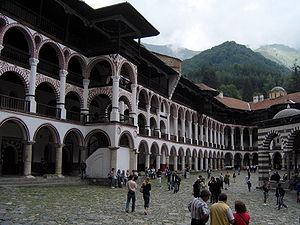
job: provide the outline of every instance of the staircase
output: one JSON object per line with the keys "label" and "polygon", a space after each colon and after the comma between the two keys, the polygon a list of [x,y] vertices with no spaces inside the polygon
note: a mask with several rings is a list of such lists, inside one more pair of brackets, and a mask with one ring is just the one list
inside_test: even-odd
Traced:
{"label": "staircase", "polygon": [[68,185],[85,185],[89,183],[87,182],[89,181],[80,179],[80,177],[76,176],[77,177],[72,176],[58,177],[50,177],[46,178],[39,176],[29,178],[22,176],[0,176],[0,187],[7,186],[47,186]]}

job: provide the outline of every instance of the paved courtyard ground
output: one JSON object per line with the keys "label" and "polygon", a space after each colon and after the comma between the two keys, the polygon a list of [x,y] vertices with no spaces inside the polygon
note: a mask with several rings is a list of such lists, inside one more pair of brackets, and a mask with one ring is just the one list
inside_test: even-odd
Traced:
{"label": "paved courtyard ground", "polygon": [[[164,178],[162,187],[159,187],[153,180],[153,189],[151,199],[150,211],[148,215],[143,215],[143,205],[142,194],[138,192],[136,213],[125,213],[124,209],[126,197],[126,190],[120,188],[112,189],[107,187],[93,186],[88,185],[84,186],[31,187],[12,187],[0,188],[0,225],[17,224],[137,224],[141,225],[146,224],[190,224],[190,215],[187,209],[188,202],[193,199],[191,186],[197,176],[193,175],[190,179],[182,179],[181,191],[175,195],[167,190],[166,180]],[[244,181],[246,173],[242,173],[231,186],[229,190],[225,191],[228,195],[228,204],[233,208],[234,200],[241,200],[245,202],[251,215],[251,224],[264,225],[293,225],[299,224],[300,208],[300,204],[297,204],[295,198],[296,192],[288,192],[286,195],[286,201],[288,209],[283,208],[279,212],[275,207],[276,201],[273,190],[270,194],[267,207],[262,204],[262,200],[263,196],[261,191],[254,188],[251,193],[248,192],[247,187]],[[257,187],[257,179],[258,173],[251,175],[253,187]],[[214,172],[213,175],[219,175],[220,172]]]}

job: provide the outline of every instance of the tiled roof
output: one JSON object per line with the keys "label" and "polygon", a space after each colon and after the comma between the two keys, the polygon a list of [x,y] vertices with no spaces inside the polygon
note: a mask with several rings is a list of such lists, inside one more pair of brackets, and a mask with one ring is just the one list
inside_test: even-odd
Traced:
{"label": "tiled roof", "polygon": [[216,91],[216,90],[210,87],[203,83],[199,83],[197,84],[196,84],[199,88],[203,90],[207,90]]}
{"label": "tiled roof", "polygon": [[223,104],[230,108],[245,110],[249,111],[250,109],[249,103],[241,100],[229,97],[224,97],[216,96],[215,99],[216,99]]}

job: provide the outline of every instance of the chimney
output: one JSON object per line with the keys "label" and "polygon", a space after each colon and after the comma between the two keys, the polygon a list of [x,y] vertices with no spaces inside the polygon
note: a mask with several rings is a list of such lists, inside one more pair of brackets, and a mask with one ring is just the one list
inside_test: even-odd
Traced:
{"label": "chimney", "polygon": [[253,103],[257,103],[258,101],[258,96],[253,96]]}
{"label": "chimney", "polygon": [[220,92],[219,95],[219,97],[223,99],[223,92]]}
{"label": "chimney", "polygon": [[259,102],[265,101],[264,100],[264,95],[260,95],[259,98]]}

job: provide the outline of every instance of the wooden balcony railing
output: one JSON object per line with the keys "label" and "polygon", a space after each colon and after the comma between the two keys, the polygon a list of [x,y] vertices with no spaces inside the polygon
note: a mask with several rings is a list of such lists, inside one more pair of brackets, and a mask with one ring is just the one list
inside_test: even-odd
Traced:
{"label": "wooden balcony railing", "polygon": [[0,58],[4,60],[5,61],[21,66],[28,69],[30,68],[29,61],[30,56],[28,52],[23,51],[19,49],[9,45],[5,45],[2,51],[1,50],[1,54]]}
{"label": "wooden balcony railing", "polygon": [[110,121],[109,114],[107,113],[102,114],[96,113],[92,114],[88,114],[84,115],[84,122],[87,123],[109,123]]}
{"label": "wooden balcony railing", "polygon": [[4,95],[0,95],[0,108],[5,109],[7,109],[16,111],[27,112],[29,111],[30,102],[24,99],[17,98]]}
{"label": "wooden balcony railing", "polygon": [[62,118],[61,117],[61,109],[56,107],[50,106],[45,104],[37,103],[37,108],[36,110],[37,114],[44,115],[42,116],[52,117],[58,119]]}
{"label": "wooden balcony railing", "polygon": [[149,134],[149,130],[144,128],[145,127],[139,127],[139,134],[141,135],[148,136]]}
{"label": "wooden balcony railing", "polygon": [[130,93],[131,91],[131,85],[132,83],[128,80],[122,77],[121,77],[119,82],[119,86],[125,90],[129,91]]}
{"label": "wooden balcony railing", "polygon": [[134,125],[134,118],[132,117],[121,114],[120,117],[120,122],[123,124],[130,125]]}

